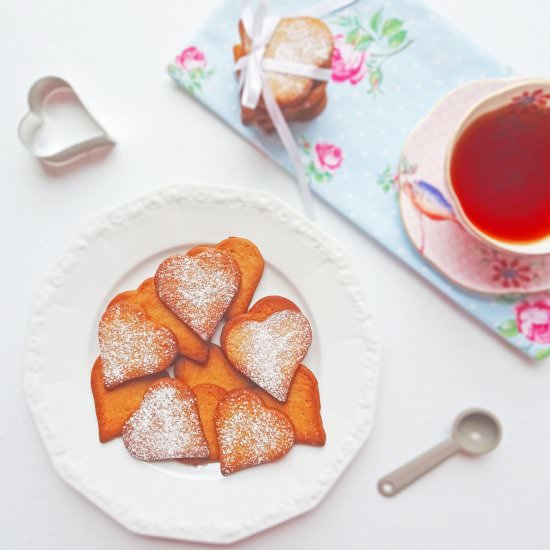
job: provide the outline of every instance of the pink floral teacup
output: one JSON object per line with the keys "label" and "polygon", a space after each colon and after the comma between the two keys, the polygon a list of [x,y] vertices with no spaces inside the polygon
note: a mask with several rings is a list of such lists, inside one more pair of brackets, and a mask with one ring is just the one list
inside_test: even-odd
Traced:
{"label": "pink floral teacup", "polygon": [[[529,80],[499,91],[483,99],[468,111],[458,126],[448,146],[445,162],[445,175],[447,188],[453,204],[458,219],[466,230],[479,240],[494,248],[517,254],[530,255],[550,254],[550,233],[535,239],[518,240],[498,238],[489,234],[478,226],[466,212],[466,195],[457,189],[457,181],[453,181],[453,173],[456,180],[456,174],[453,170],[453,158],[457,158],[457,145],[466,132],[482,117],[496,111],[501,109],[506,112],[511,109],[518,110],[513,112],[523,113],[530,109],[544,109],[544,117],[550,117],[550,81],[540,80]],[[516,177],[526,178],[527,165],[522,161],[520,174],[513,174],[509,171],[504,173]],[[485,203],[483,207],[484,211],[498,212],[495,200],[492,204]],[[480,141],[476,144],[480,159],[485,152],[483,145],[487,143]],[[501,128],[496,136],[506,137],[507,128],[504,120]],[[514,189],[515,196],[522,192],[523,187]],[[550,136],[545,130],[544,136],[545,142]],[[490,182],[486,180],[490,184],[500,184],[500,181]],[[548,193],[550,193],[550,181],[548,181]],[[509,228],[517,227],[510,223]],[[474,148],[473,140],[470,147]],[[470,211],[472,211],[470,198]],[[505,219],[502,223],[506,225]]]}

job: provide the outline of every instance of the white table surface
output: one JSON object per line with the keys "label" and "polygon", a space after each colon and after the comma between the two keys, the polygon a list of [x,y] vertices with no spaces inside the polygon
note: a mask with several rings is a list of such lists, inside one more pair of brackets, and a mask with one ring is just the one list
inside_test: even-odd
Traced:
{"label": "white table surface", "polygon": [[[273,191],[297,207],[299,203],[293,180],[173,86],[163,71],[166,63],[216,1],[166,0],[162,2],[41,0],[3,0],[0,15],[0,101],[2,177],[0,203],[3,260],[1,273],[2,305],[0,404],[0,547],[7,549],[107,549],[190,548],[195,545],[139,537],[126,531],[67,486],[55,474],[36,431],[22,392],[23,353],[32,294],[86,221],[97,213],[158,187],[188,179],[251,186]],[[384,360],[375,428],[367,444],[324,501],[314,511],[239,544],[239,548],[393,549],[541,549],[550,547],[550,436],[550,365],[534,367],[332,211],[319,204],[319,224],[343,244],[353,259],[384,335]],[[16,138],[17,122],[26,109],[26,91],[35,78],[52,73],[67,78],[118,141],[118,147],[107,158],[56,178],[48,174],[25,151]],[[550,75],[550,0],[431,0],[427,2],[491,52],[524,74]],[[455,458],[394,499],[381,498],[374,487],[380,476],[447,435],[454,414],[472,404],[489,408],[499,415],[504,426],[504,441],[495,453],[479,459]]]}

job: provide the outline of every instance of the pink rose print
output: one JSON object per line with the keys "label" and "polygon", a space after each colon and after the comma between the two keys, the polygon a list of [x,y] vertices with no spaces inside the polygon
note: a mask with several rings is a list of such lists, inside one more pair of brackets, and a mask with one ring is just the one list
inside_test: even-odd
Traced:
{"label": "pink rose print", "polygon": [[204,53],[200,50],[194,46],[186,47],[175,59],[177,65],[183,69],[187,71],[198,68],[206,69],[207,63]]}
{"label": "pink rose print", "polygon": [[516,321],[518,329],[527,339],[537,343],[546,344],[550,343],[550,300],[541,299],[533,302],[525,301],[515,306]]}
{"label": "pink rose print", "polygon": [[334,35],[334,47],[332,61],[332,80],[339,83],[346,82],[355,85],[364,80],[368,81],[369,93],[374,95],[381,91],[381,87],[384,77],[382,65],[391,58],[407,49],[414,42],[409,37],[408,31],[404,20],[397,17],[384,17],[384,8],[380,8],[369,17],[361,20],[356,14],[344,13],[335,17],[332,22],[339,28],[340,32]]}
{"label": "pink rose print", "polygon": [[367,72],[366,62],[367,58],[367,52],[356,50],[353,44],[347,43],[344,34],[338,34],[334,36],[334,47],[332,59],[332,79],[336,82],[342,82],[349,81],[352,85],[356,85],[366,76]]}
{"label": "pink rose print", "polygon": [[342,165],[344,158],[342,150],[337,146],[328,142],[320,141],[312,143],[303,136],[299,141],[305,161],[306,171],[314,182],[321,183],[331,182],[335,173]]}
{"label": "pink rose print", "polygon": [[315,144],[315,155],[314,160],[316,165],[320,171],[327,171],[332,173],[338,169],[342,165],[343,159],[343,153],[340,148],[332,144],[324,142],[319,142]]}
{"label": "pink rose print", "polygon": [[168,66],[168,72],[178,83],[190,93],[194,95],[202,91],[204,82],[214,73],[214,69],[208,66],[207,60],[205,55],[201,50],[194,46],[189,46],[176,56],[173,63]]}

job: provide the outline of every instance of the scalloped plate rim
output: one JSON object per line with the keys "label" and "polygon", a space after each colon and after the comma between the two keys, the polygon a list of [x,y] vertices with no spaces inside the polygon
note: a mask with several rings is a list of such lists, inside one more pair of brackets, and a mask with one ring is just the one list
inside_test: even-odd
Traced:
{"label": "scalloped plate rim", "polygon": [[[57,473],[67,483],[128,529],[139,534],[191,541],[223,544],[235,542],[311,510],[323,499],[367,439],[372,429],[381,361],[381,342],[379,333],[363,295],[363,291],[340,247],[312,223],[272,194],[256,190],[226,186],[182,184],[163,188],[141,196],[94,218],[84,227],[42,286],[33,303],[25,356],[24,390],[35,423]],[[309,246],[314,247],[328,261],[332,262],[341,277],[335,282],[345,291],[353,305],[365,352],[357,361],[356,370],[361,396],[357,403],[354,415],[347,420],[352,420],[352,430],[331,464],[334,469],[319,474],[315,491],[303,495],[283,509],[271,510],[255,523],[243,520],[241,525],[227,527],[218,523],[205,530],[204,525],[163,523],[163,518],[152,519],[143,517],[124,502],[124,495],[111,499],[91,483],[88,473],[81,472],[56,432],[59,428],[48,414],[48,405],[44,387],[40,385],[41,375],[48,367],[41,364],[40,352],[44,345],[42,338],[48,319],[47,315],[57,293],[62,292],[64,283],[76,264],[84,258],[89,247],[107,231],[117,231],[117,227],[138,222],[150,206],[154,211],[175,200],[193,204],[200,199],[201,203],[225,204],[231,201],[233,207],[257,208],[263,215],[269,214],[273,223],[286,225],[301,239],[310,238]],[[328,452],[326,448],[314,448],[320,452]],[[264,475],[270,475],[268,467]]]}

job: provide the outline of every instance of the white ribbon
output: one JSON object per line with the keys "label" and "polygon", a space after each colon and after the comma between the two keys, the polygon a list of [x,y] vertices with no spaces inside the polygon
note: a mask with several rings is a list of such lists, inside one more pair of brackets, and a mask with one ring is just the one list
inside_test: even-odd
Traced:
{"label": "white ribbon", "polygon": [[[313,203],[307,175],[304,168],[299,148],[265,77],[265,72],[279,72],[307,77],[316,80],[330,80],[331,70],[305,64],[264,58],[265,50],[282,16],[268,15],[269,0],[260,0],[254,12],[250,6],[249,0],[241,0],[240,16],[246,32],[252,42],[250,52],[235,63],[234,69],[239,72],[239,88],[241,92],[241,104],[246,108],[255,109],[262,96],[266,109],[294,167],[300,193],[306,214],[310,219],[314,219]],[[306,13],[299,12],[283,15],[287,17],[306,15],[320,17],[355,3],[358,0],[328,0],[310,8]]]}

